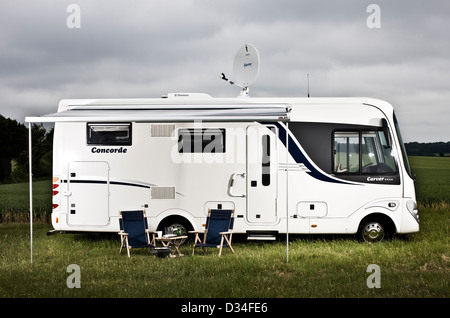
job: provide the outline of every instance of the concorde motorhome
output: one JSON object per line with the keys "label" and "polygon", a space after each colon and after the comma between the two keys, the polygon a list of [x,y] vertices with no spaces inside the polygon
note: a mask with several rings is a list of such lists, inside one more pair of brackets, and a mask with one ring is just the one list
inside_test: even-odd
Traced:
{"label": "concorde motorhome", "polygon": [[200,94],[172,94],[166,98],[140,99],[61,100],[57,113],[39,117],[28,117],[29,122],[55,122],[53,165],[53,202],[52,223],[55,231],[119,231],[118,210],[146,209],[151,230],[160,230],[172,224],[184,230],[201,230],[209,208],[236,209],[234,232],[247,234],[249,238],[271,238],[283,233],[358,233],[368,241],[379,241],[386,233],[410,233],[420,230],[413,180],[392,106],[384,101],[362,98],[214,98]]}

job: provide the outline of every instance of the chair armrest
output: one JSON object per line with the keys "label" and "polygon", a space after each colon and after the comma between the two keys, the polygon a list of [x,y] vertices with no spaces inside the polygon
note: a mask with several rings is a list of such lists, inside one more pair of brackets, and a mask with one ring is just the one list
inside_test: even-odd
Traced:
{"label": "chair armrest", "polygon": [[232,234],[232,233],[231,229],[230,231],[223,232],[219,232],[220,235],[223,235]]}
{"label": "chair armrest", "polygon": [[205,233],[205,230],[201,231],[188,231],[188,233],[194,233],[192,234],[199,233]]}
{"label": "chair armrest", "polygon": [[122,236],[126,236],[129,234],[122,231],[124,230],[122,230],[117,233]]}

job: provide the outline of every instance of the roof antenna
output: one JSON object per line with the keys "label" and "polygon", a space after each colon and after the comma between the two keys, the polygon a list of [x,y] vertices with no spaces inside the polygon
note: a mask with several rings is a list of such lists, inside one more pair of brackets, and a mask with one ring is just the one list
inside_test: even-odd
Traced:
{"label": "roof antenna", "polygon": [[307,97],[309,98],[310,97],[309,86],[309,73],[307,73]]}

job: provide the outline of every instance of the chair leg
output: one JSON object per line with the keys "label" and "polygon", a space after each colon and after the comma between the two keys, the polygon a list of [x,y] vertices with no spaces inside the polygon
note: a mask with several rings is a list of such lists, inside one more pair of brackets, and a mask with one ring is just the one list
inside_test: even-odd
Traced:
{"label": "chair leg", "polygon": [[128,257],[130,258],[130,247],[128,243],[128,239],[126,236],[126,245]]}
{"label": "chair leg", "polygon": [[223,243],[224,235],[221,235],[221,240],[219,248],[219,258],[221,255],[223,247]]}
{"label": "chair leg", "polygon": [[121,244],[119,253],[120,255],[123,248],[124,244],[124,238],[125,237],[121,236]]}
{"label": "chair leg", "polygon": [[232,252],[233,253],[234,253],[234,249],[232,248],[231,241],[231,235],[233,234],[230,234],[230,238],[227,238],[225,235],[225,239],[226,241],[228,246]]}
{"label": "chair leg", "polygon": [[193,250],[192,255],[196,254],[195,253],[195,250],[198,238],[198,233],[195,233],[194,243],[193,246]]}
{"label": "chair leg", "polygon": [[230,239],[225,235],[227,234],[223,234],[221,237],[221,242],[219,248],[219,256],[221,256],[222,250],[223,248],[224,238],[228,246],[232,252],[233,254],[234,252],[234,250],[231,245],[231,233],[230,235]]}
{"label": "chair leg", "polygon": [[153,232],[152,237],[151,245],[152,243],[155,247],[156,245],[156,236]]}

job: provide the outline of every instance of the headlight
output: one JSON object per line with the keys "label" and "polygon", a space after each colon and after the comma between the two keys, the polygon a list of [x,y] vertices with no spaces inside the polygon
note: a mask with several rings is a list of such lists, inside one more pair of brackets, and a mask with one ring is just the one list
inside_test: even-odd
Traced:
{"label": "headlight", "polygon": [[418,210],[416,202],[412,200],[408,200],[406,204],[407,209],[410,213],[416,220],[418,222],[420,221],[419,218]]}

